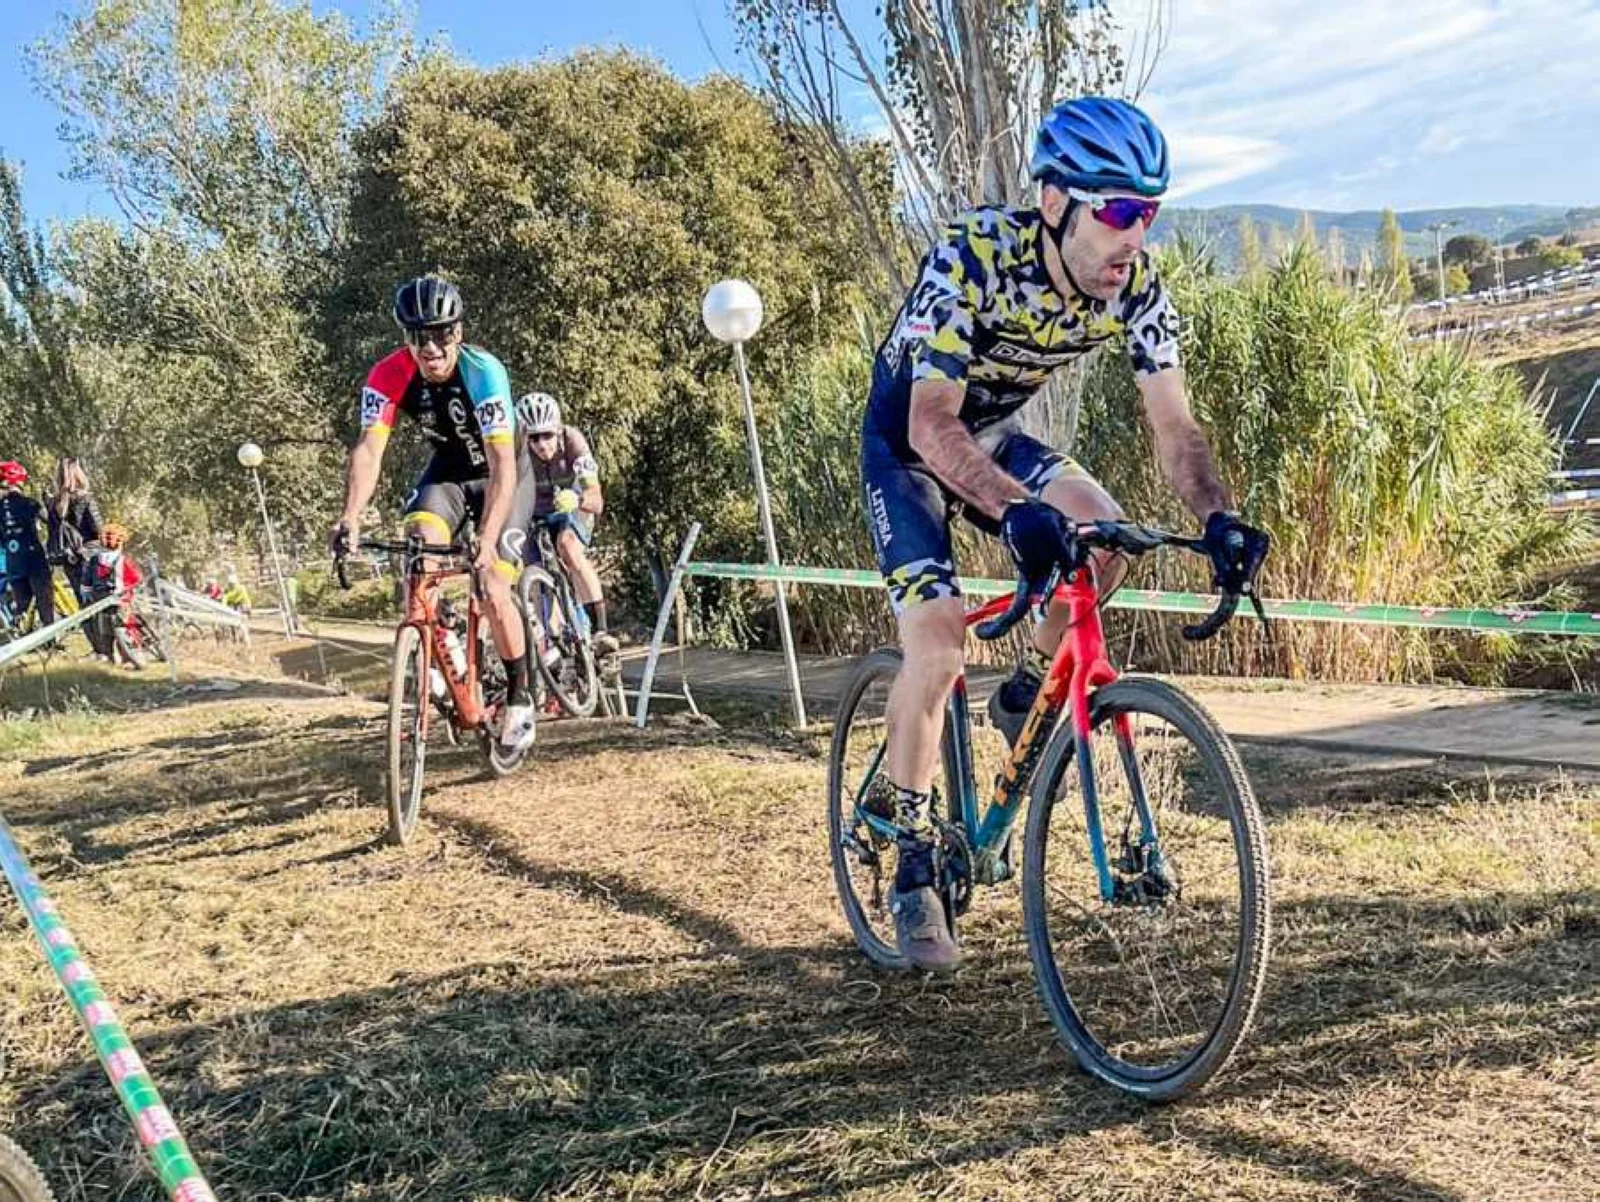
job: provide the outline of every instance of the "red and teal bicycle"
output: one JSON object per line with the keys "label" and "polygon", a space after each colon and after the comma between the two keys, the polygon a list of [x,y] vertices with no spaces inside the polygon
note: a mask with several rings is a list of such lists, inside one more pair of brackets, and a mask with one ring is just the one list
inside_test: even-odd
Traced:
{"label": "red and teal bicycle", "polygon": [[[996,774],[989,804],[981,809],[965,676],[958,679],[948,704],[941,754],[945,808],[937,817],[941,892],[953,933],[978,887],[1010,878],[1012,833],[1029,797],[1020,868],[1027,942],[1042,1002],[1062,1039],[1089,1073],[1150,1101],[1176,1098],[1201,1086],[1222,1068],[1243,1040],[1265,985],[1270,929],[1268,849],[1262,818],[1234,745],[1201,705],[1168,680],[1119,674],[1109,664],[1090,556],[1096,550],[1134,557],[1166,546],[1201,551],[1201,541],[1121,521],[1076,525],[1072,561],[1061,563],[1042,596],[1067,608],[1071,621],[1016,744]],[[885,765],[887,696],[902,663],[899,649],[879,649],[860,662],[840,707],[832,739],[828,782],[830,848],[836,884],[855,940],[870,959],[888,968],[907,968],[896,946],[887,901],[899,828],[889,815],[867,808],[868,789]],[[966,621],[980,638],[996,639],[1024,616],[1034,598],[1020,591],[972,610]],[[1191,639],[1209,638],[1231,618],[1242,594],[1259,607],[1250,582],[1237,594],[1224,594],[1214,614],[1183,631]]]}

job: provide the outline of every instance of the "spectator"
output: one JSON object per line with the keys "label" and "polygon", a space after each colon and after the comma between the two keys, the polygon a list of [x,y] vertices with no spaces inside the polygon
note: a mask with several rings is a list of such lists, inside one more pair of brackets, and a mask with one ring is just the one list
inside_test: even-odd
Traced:
{"label": "spectator", "polygon": [[55,616],[49,565],[38,531],[41,508],[37,501],[23,494],[21,488],[29,479],[26,469],[16,461],[0,462],[0,528],[0,544],[6,552],[6,581],[12,595],[15,616],[20,621],[30,604],[37,605],[41,627],[54,624]]}
{"label": "spectator", "polygon": [[49,559],[62,564],[68,581],[81,603],[87,596],[89,583],[85,574],[89,561],[100,540],[103,524],[98,507],[90,491],[88,477],[79,459],[64,456],[58,463],[55,472],[55,495],[47,513],[49,531],[46,545]]}

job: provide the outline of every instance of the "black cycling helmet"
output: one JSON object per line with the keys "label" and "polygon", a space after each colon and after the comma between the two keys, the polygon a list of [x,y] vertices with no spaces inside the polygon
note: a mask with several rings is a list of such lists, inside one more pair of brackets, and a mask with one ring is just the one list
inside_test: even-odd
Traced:
{"label": "black cycling helmet", "polygon": [[410,330],[451,325],[462,320],[463,305],[459,292],[454,285],[436,276],[428,275],[409,280],[399,287],[394,297],[393,314],[396,323],[403,329]]}

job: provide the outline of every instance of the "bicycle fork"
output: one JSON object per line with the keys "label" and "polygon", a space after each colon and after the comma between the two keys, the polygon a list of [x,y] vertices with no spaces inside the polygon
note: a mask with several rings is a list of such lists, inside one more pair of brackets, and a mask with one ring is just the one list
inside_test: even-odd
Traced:
{"label": "bicycle fork", "polygon": [[[1164,884],[1166,880],[1165,866],[1160,851],[1155,820],[1135,752],[1132,726],[1126,714],[1117,714],[1111,719],[1119,758],[1140,828],[1137,846],[1129,848],[1125,832],[1123,856],[1118,866],[1138,879],[1152,878]],[[1086,712],[1081,720],[1074,719],[1074,741],[1087,830],[1101,899],[1108,903],[1131,900],[1112,872],[1102,825],[1097,783],[1093,766],[1089,724]]]}

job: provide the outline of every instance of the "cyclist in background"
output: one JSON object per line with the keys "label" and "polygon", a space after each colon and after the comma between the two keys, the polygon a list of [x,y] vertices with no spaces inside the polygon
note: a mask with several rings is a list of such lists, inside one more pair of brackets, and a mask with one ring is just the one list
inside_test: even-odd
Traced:
{"label": "cyclist in background", "polygon": [[[526,433],[535,485],[534,520],[549,529],[555,548],[573,581],[575,593],[589,620],[592,647],[599,656],[614,655],[620,644],[608,631],[606,607],[599,575],[588,555],[596,519],[604,509],[597,463],[586,438],[577,428],[564,424],[558,402],[547,393],[530,392],[517,400],[518,418]],[[537,562],[537,540],[528,540],[528,563]]]}
{"label": "cyclist in background", "polygon": [[361,514],[375,491],[390,430],[402,412],[410,416],[433,445],[433,455],[406,504],[405,524],[428,542],[450,543],[470,515],[476,520],[481,547],[473,567],[483,584],[491,632],[510,684],[499,739],[501,746],[521,753],[534,740],[536,715],[527,660],[525,628],[511,589],[521,570],[533,497],[530,470],[515,436],[516,422],[507,373],[498,358],[462,339],[463,302],[456,287],[439,277],[425,276],[401,284],[394,298],[393,315],[407,342],[371,368],[361,399],[361,437],[350,454],[346,503],[333,537],[336,552],[358,548]]}
{"label": "cyclist in background", "polygon": [[230,608],[246,616],[251,615],[253,604],[252,597],[248,589],[242,582],[236,570],[230,570],[226,576],[226,586],[220,598],[222,602]]}

